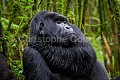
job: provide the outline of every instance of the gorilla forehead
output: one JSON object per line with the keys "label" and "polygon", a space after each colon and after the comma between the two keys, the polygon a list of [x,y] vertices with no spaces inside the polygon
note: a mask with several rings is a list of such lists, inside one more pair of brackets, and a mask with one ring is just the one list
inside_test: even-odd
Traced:
{"label": "gorilla forehead", "polygon": [[63,20],[67,21],[67,18],[64,16],[55,12],[42,11],[40,12],[33,18],[36,22],[46,19],[49,19],[47,18],[52,19],[56,21],[57,20],[65,21]]}
{"label": "gorilla forehead", "polygon": [[61,21],[67,21],[67,18],[64,16],[60,14],[53,12],[49,12],[51,13],[47,13],[49,14],[45,17],[50,18],[56,21],[60,20]]}

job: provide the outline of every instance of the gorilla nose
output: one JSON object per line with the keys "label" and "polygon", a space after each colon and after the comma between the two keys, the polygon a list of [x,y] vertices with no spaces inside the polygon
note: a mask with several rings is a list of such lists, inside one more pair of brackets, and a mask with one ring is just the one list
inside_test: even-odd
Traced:
{"label": "gorilla nose", "polygon": [[71,28],[68,26],[64,28],[69,29]]}
{"label": "gorilla nose", "polygon": [[67,33],[75,33],[73,29],[71,28],[73,27],[67,26],[65,28],[64,26],[64,31]]}

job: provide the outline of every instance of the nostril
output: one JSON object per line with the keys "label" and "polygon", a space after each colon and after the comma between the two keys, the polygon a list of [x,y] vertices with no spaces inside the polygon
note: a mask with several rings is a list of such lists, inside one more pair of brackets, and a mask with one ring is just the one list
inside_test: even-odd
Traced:
{"label": "nostril", "polygon": [[65,27],[66,29],[70,29],[70,27]]}

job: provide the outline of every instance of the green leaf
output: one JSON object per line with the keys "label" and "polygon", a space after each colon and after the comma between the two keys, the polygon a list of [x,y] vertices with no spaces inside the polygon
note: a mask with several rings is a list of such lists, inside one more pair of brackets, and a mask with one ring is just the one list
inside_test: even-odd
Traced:
{"label": "green leaf", "polygon": [[23,16],[18,16],[19,19],[27,19],[29,17]]}
{"label": "green leaf", "polygon": [[26,9],[28,9],[32,8],[32,6],[25,6]]}

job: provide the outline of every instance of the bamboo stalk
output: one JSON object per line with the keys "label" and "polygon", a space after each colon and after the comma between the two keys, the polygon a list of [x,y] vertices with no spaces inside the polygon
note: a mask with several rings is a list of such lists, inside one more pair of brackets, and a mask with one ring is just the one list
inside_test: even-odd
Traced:
{"label": "bamboo stalk", "polygon": [[79,14],[78,22],[78,26],[81,30],[82,28],[82,20],[83,16],[84,4],[84,0],[78,0],[78,16]]}
{"label": "bamboo stalk", "polygon": [[[104,54],[108,55],[108,56],[110,63],[108,67],[106,67],[108,71],[109,70],[112,74],[113,70],[113,66],[112,57],[112,51],[107,41],[107,37],[104,36],[107,35],[108,35],[108,31],[107,27],[108,27],[105,23],[105,25],[101,25],[101,39],[104,41],[100,43],[103,44],[101,45],[106,47],[102,47],[103,51],[105,50],[108,52],[102,54]],[[107,10],[108,11],[107,9],[105,0],[99,0],[99,6],[100,10],[99,8],[100,19],[100,23],[103,24],[104,24],[104,22],[107,20],[108,14]],[[108,63],[105,63],[106,66]],[[105,56],[104,59],[106,58]],[[105,33],[105,34],[104,35],[104,33]]]}
{"label": "bamboo stalk", "polygon": [[104,41],[105,47],[108,53],[108,55],[110,62],[110,66],[109,67],[111,71],[113,70],[113,66],[112,63],[113,65],[112,60],[112,52],[110,47],[105,36],[104,32],[102,32],[103,39]]}
{"label": "bamboo stalk", "polygon": [[66,17],[70,9],[70,5],[72,1],[73,0],[67,0],[67,3],[65,15]]}
{"label": "bamboo stalk", "polygon": [[[107,65],[109,64],[107,64],[106,51],[104,45],[105,47],[104,42],[104,40],[102,34],[103,30],[104,32],[103,26],[100,26],[101,28],[100,27],[101,31],[101,42],[103,54],[104,62],[104,64],[107,70],[109,70]],[[102,2],[101,0],[97,1],[99,2],[99,13],[100,23],[103,24],[104,22],[104,17],[103,19],[104,16],[103,15]]]}
{"label": "bamboo stalk", "polygon": [[56,12],[56,0],[53,0],[53,11]]}
{"label": "bamboo stalk", "polygon": [[47,0],[47,10],[49,10],[50,2],[50,0]]}
{"label": "bamboo stalk", "polygon": [[78,0],[74,0],[74,9],[75,21],[75,25],[76,23],[78,27]]}
{"label": "bamboo stalk", "polygon": [[119,6],[120,4],[118,0],[111,0],[113,7],[113,11],[115,18],[115,19],[117,26],[117,34],[118,48],[118,54],[117,55],[118,59],[117,57],[118,62],[116,63],[118,63],[118,67],[117,67],[119,71],[119,75],[120,73],[120,66],[119,68],[120,64],[120,12],[119,8],[120,8]]}

